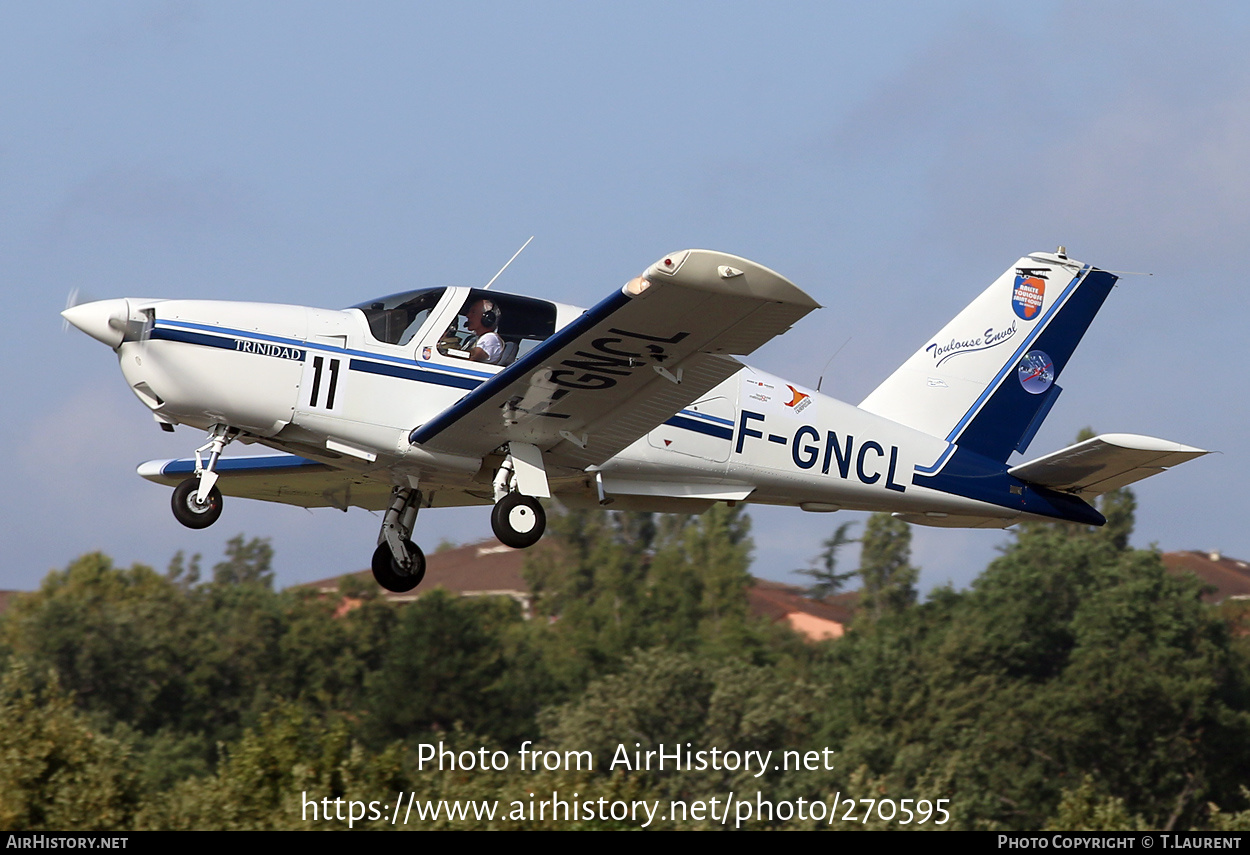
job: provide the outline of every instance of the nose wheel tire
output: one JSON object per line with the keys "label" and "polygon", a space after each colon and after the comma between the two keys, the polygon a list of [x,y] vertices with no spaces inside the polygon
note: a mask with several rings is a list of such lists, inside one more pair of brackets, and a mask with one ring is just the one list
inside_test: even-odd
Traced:
{"label": "nose wheel tire", "polygon": [[543,536],[546,523],[545,511],[536,499],[513,492],[506,495],[495,504],[491,516],[492,528],[496,536],[503,544],[515,548],[525,548],[533,545]]}
{"label": "nose wheel tire", "polygon": [[372,570],[375,580],[382,588],[395,593],[406,593],[419,585],[425,575],[426,567],[425,556],[419,547],[409,540],[405,540],[404,544],[412,560],[412,565],[406,573],[396,564],[389,545],[385,542],[379,544],[372,557]]}
{"label": "nose wheel tire", "polygon": [[206,503],[202,504],[196,499],[199,486],[199,478],[188,478],[180,483],[174,490],[171,501],[172,510],[175,517],[184,526],[194,529],[202,529],[211,526],[220,517],[223,507],[222,493],[214,486],[210,492]]}

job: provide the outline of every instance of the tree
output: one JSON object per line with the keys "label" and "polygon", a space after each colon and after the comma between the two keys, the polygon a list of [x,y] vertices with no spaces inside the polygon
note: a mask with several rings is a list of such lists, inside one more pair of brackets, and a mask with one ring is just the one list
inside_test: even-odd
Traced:
{"label": "tree", "polygon": [[823,542],[823,550],[814,561],[819,562],[817,567],[801,569],[796,572],[812,577],[816,582],[807,588],[807,596],[818,599],[834,595],[839,592],[846,581],[857,575],[858,571],[836,573],[837,557],[838,551],[844,546],[858,541],[848,536],[848,532],[854,522],[845,522],[837,528],[832,536]]}
{"label": "tree", "polygon": [[862,545],[859,574],[862,581],[861,608],[875,619],[887,613],[899,611],[915,603],[917,598],[916,586],[919,570],[910,564],[911,533],[908,524],[886,512],[880,512],[869,517],[861,541]]}
{"label": "tree", "polygon": [[0,802],[0,827],[14,831],[43,830],[71,831],[78,830],[108,831],[128,828],[139,801],[137,777],[127,746],[98,732],[59,687],[54,676],[40,689],[24,666],[12,665],[0,678]]}
{"label": "tree", "polygon": [[1250,691],[1245,658],[1237,653],[1227,630],[1201,601],[1198,583],[1168,574],[1155,552],[1119,549],[1104,539],[1047,526],[1020,536],[966,592],[938,591],[923,604],[867,624],[828,649],[821,671],[823,683],[837,686],[820,727],[823,740],[838,748],[843,770],[863,768],[887,790],[925,791],[924,781],[944,781],[941,795],[952,799],[959,827],[1039,828],[1058,813],[1065,792],[1078,792],[1100,823],[1113,813],[1140,817],[1151,828],[1184,828],[1200,821],[1207,800],[1233,810],[1245,807],[1238,793],[1245,745],[1250,744]]}
{"label": "tree", "polygon": [[[255,538],[245,541],[243,534],[238,534],[228,542],[226,548],[226,559],[213,567],[213,585],[230,585],[259,584],[272,590],[273,574],[271,565],[274,552],[267,538]],[[198,563],[193,560],[193,567],[198,568]]]}
{"label": "tree", "polygon": [[645,646],[649,632],[643,604],[648,596],[647,575],[651,561],[649,537],[653,531],[649,515],[612,513],[596,509],[567,511],[550,515],[546,540],[526,556],[524,575],[534,596],[534,613],[546,619],[546,629],[537,633],[550,669],[567,688],[580,688],[595,674],[618,667],[624,656],[637,646]]}
{"label": "tree", "polygon": [[461,598],[437,589],[402,607],[379,669],[367,677],[368,731],[376,745],[431,731],[449,733],[460,725],[472,733],[505,741],[524,738],[531,729],[542,695],[525,681],[527,663],[514,657],[505,640],[506,630],[522,621],[517,603],[501,597]]}
{"label": "tree", "polygon": [[61,686],[73,696],[79,706],[150,732],[180,715],[188,695],[187,674],[192,668],[199,631],[185,592],[173,582],[141,564],[127,569],[115,568],[111,559],[99,552],[80,557],[63,571],[51,571],[37,592],[19,598],[3,621],[3,636],[16,658],[29,666],[32,674],[56,673]]}

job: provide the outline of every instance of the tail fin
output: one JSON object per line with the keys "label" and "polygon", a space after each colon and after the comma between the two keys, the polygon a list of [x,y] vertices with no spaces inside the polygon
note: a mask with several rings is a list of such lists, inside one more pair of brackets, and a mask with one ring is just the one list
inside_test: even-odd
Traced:
{"label": "tail fin", "polygon": [[1061,254],[1037,253],[1024,256],[860,403],[860,408],[953,442],[992,459],[1005,462],[1013,451],[1024,452],[1061,391],[1056,381],[1118,277],[1072,260]]}

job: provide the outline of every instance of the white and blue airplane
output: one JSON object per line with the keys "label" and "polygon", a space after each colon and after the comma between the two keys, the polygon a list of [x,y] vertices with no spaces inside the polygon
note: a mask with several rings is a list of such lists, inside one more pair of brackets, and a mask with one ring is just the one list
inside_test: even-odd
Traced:
{"label": "white and blue airplane", "polygon": [[[410,538],[419,509],[493,503],[492,528],[502,543],[519,548],[537,543],[546,526],[541,498],[554,497],[565,505],[698,513],[719,501],[791,505],[813,513],[850,509],[891,512],[911,524],[1002,528],[1024,520],[1063,520],[1091,526],[1106,522],[1090,499],[1208,452],[1174,442],[1131,434],[1106,434],[1014,466],[1008,458],[1024,451],[1060,395],[1057,379],[1118,277],[1070,258],[1060,249],[1021,258],[855,407],[738,362],[819,306],[811,297],[774,271],[736,256],[696,249],[667,255],[590,309],[469,287],[434,287],[384,297],[341,310],[261,303],[123,298],[80,304],[63,312],[66,321],[115,350],[127,384],[166,431],[181,423],[208,432],[193,458],[142,463],[140,476],[172,487],[175,518],[191,528],[207,528],[222,514],[223,494],[303,506],[385,510],[372,567],[379,585],[393,591],[411,590],[424,576],[425,557]],[[267,446],[278,453],[225,459],[222,449],[235,440]]]}

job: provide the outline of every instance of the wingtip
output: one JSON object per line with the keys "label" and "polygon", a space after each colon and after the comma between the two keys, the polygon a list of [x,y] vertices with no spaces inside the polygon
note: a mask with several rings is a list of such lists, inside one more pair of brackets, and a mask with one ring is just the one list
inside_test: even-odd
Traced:
{"label": "wingtip", "polygon": [[165,468],[172,460],[150,460],[139,464],[136,471],[139,476],[145,479],[158,482],[163,475]]}

